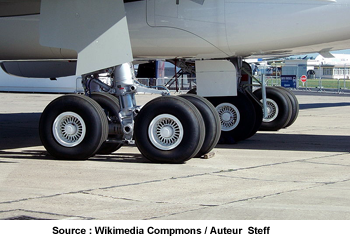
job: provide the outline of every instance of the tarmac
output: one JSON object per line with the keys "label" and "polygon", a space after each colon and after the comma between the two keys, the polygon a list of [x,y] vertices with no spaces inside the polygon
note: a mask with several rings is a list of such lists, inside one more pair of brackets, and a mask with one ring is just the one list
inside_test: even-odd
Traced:
{"label": "tarmac", "polygon": [[[143,157],[135,146],[126,146],[111,155],[97,155],[86,161],[68,161],[56,160],[49,156],[41,144],[38,134],[38,124],[41,113],[47,104],[59,95],[49,94],[0,93],[0,220],[17,219],[146,220],[316,220],[350,220],[350,95],[303,92],[299,90],[296,94],[300,104],[299,116],[296,122],[288,128],[275,132],[259,132],[249,139],[232,145],[219,145],[213,150],[215,157],[207,159],[192,159],[183,164],[153,164]],[[157,96],[153,95],[137,95],[138,102],[142,104]]]}

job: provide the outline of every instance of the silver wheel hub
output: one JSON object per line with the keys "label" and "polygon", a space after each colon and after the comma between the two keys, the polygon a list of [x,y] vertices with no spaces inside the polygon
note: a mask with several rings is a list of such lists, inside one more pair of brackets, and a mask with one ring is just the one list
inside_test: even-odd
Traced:
{"label": "silver wheel hub", "polygon": [[183,127],[179,119],[172,115],[168,114],[161,114],[153,119],[150,124],[148,129],[148,133],[151,143],[157,148],[163,150],[171,150],[177,147],[182,141],[184,132]]}
{"label": "silver wheel hub", "polygon": [[160,133],[160,136],[164,138],[169,138],[173,135],[174,131],[172,127],[168,126],[166,126],[162,128],[159,133]]}
{"label": "silver wheel hub", "polygon": [[61,145],[65,147],[72,147],[76,146],[82,142],[85,136],[86,132],[86,126],[84,120],[77,114],[73,112],[64,112],[57,116],[54,122],[52,127],[53,135],[56,141]]}
{"label": "silver wheel hub", "polygon": [[268,98],[266,99],[267,107],[267,117],[265,118],[263,118],[263,122],[270,122],[274,121],[277,117],[279,113],[279,109],[278,104],[273,100]]}
{"label": "silver wheel hub", "polygon": [[222,116],[222,120],[227,122],[228,121],[230,120],[231,116],[231,114],[229,113],[224,113]]}
{"label": "silver wheel hub", "polygon": [[65,130],[66,134],[70,135],[74,135],[77,131],[77,127],[76,126],[72,124],[69,124],[64,127],[64,132]]}
{"label": "silver wheel hub", "polygon": [[228,103],[222,103],[217,106],[216,109],[218,113],[220,118],[221,126],[222,131],[230,131],[236,128],[238,125],[240,121],[240,114],[238,108],[232,104]]}

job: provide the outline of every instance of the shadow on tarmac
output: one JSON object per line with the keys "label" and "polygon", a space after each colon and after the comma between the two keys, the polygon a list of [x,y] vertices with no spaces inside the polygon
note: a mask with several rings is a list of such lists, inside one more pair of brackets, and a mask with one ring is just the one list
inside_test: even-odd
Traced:
{"label": "shadow on tarmac", "polygon": [[42,146],[39,136],[39,132],[38,127],[41,113],[16,113],[14,114],[0,114],[0,150],[9,149],[28,147],[38,146]]}
{"label": "shadow on tarmac", "polygon": [[338,107],[350,106],[350,102],[341,102],[339,103],[317,103],[303,104],[299,104],[299,109],[301,110],[310,109],[321,108]]}
{"label": "shadow on tarmac", "polygon": [[[18,163],[15,161],[11,161],[11,159],[16,160],[24,159],[29,160],[27,159],[38,160],[63,161],[86,161],[84,160],[70,160],[56,159],[51,156],[45,151],[36,150],[32,151],[28,150],[21,151],[0,151],[0,156],[2,160],[0,160],[0,164],[3,163]],[[150,164],[151,162],[149,161],[140,154],[134,154],[120,153],[116,152],[109,155],[96,155],[88,159],[88,161],[110,162],[139,163],[146,163]],[[8,161],[4,159],[10,160]]]}
{"label": "shadow on tarmac", "polygon": [[[322,135],[292,134],[284,134],[276,132],[271,133],[265,132],[259,132],[249,139],[240,142],[236,144],[219,144],[215,147],[218,148],[264,150],[277,150],[300,151],[338,152],[350,152],[350,136]],[[38,126],[41,113],[20,113],[16,114],[0,114],[0,157],[11,159],[30,159],[55,160],[45,151],[32,151],[28,150],[2,151],[1,150],[40,146],[42,145],[38,133]],[[151,163],[140,154],[126,154],[117,152],[109,155],[97,155],[89,159],[91,161],[130,162],[135,163]],[[324,104],[328,107],[340,106],[337,104]],[[306,104],[306,106],[300,105],[305,108],[315,107],[311,104]],[[341,105],[346,103],[339,103]],[[345,104],[350,105],[350,103]]]}
{"label": "shadow on tarmac", "polygon": [[324,135],[291,134],[269,133],[259,132],[251,138],[233,145],[223,144],[217,145],[216,148],[248,149],[255,150],[269,150],[302,151],[329,152],[350,152],[350,136]]}

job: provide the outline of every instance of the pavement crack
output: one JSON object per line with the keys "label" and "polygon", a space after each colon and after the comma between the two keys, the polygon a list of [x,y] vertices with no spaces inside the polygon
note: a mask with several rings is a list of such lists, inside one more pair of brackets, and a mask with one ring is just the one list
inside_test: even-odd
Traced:
{"label": "pavement crack", "polygon": [[107,195],[93,193],[91,192],[81,191],[83,192],[79,192],[83,194],[96,196],[106,198],[118,200],[132,201],[135,202],[141,202],[143,201],[128,198],[120,197],[107,196]]}
{"label": "pavement crack", "polygon": [[256,166],[244,167],[233,169],[229,169],[216,171],[212,172],[213,174],[229,172],[232,172],[246,170],[255,169],[265,167],[277,166],[279,165],[293,163],[304,162],[313,163],[315,162],[309,162],[309,161],[318,159],[322,159],[332,157],[340,156],[344,155],[348,155],[350,153],[340,153],[336,154],[332,154],[324,156],[315,157],[304,159],[300,159],[288,161],[273,163],[257,165]]}
{"label": "pavement crack", "polygon": [[48,195],[34,197],[18,199],[9,201],[6,201],[0,202],[0,204],[7,204],[21,202],[30,200],[41,199],[50,198],[65,195],[71,194],[84,193],[91,192],[97,190],[104,190],[116,188],[120,187],[131,186],[139,185],[149,183],[160,182],[169,179],[163,179],[159,180],[154,180],[141,182],[137,183],[125,184],[112,186],[104,187],[89,189],[80,190],[67,192],[60,193]]}
{"label": "pavement crack", "polygon": [[212,205],[210,204],[199,204],[200,208],[196,208],[188,210],[161,216],[153,217],[144,220],[152,220],[164,218],[168,218],[168,217],[196,211],[201,210],[226,206],[232,204],[246,202],[255,200],[259,200],[263,199],[277,196],[290,193],[308,190],[334,184],[350,181],[350,179],[346,179],[340,181],[334,182],[330,182],[318,183],[312,186],[305,187],[296,189],[291,189],[286,191],[282,191],[269,194],[256,196],[245,198],[240,199],[232,201],[224,202],[226,203]]}
{"label": "pavement crack", "polygon": [[207,207],[201,207],[187,210],[179,212],[173,213],[168,214],[159,216],[155,216],[143,219],[144,220],[154,220],[158,219],[167,218],[171,216],[175,216],[181,214],[192,212],[200,210],[209,208],[209,206],[205,206]]}
{"label": "pavement crack", "polygon": [[219,175],[214,175],[216,176],[226,178],[240,179],[245,180],[259,181],[270,182],[288,183],[314,183],[316,184],[320,183],[324,183],[322,182],[312,182],[306,181],[286,180],[267,179],[255,178],[249,177],[245,177],[231,176],[223,175],[217,174]]}
{"label": "pavement crack", "polygon": [[334,154],[326,156],[319,157],[315,157],[304,161],[311,164],[313,164],[328,165],[337,166],[350,167],[350,163],[349,161],[349,165],[336,163],[329,163],[319,162],[315,162],[312,160],[322,159],[332,157],[345,156],[350,155],[350,153],[340,153],[338,154]]}

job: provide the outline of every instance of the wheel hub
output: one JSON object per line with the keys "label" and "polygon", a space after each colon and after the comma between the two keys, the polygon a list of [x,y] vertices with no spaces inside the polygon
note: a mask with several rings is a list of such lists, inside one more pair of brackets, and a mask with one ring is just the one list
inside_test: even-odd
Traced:
{"label": "wheel hub", "polygon": [[159,149],[164,150],[170,150],[176,148],[181,142],[184,134],[183,127],[180,121],[175,116],[168,114],[161,114],[152,120],[149,126],[148,131],[149,137],[152,144]]}
{"label": "wheel hub", "polygon": [[65,112],[56,117],[52,128],[53,134],[53,135],[56,141],[60,144],[65,147],[72,147],[76,146],[82,142],[85,136],[86,132],[86,128],[84,120],[78,114],[71,112]]}
{"label": "wheel hub", "polygon": [[231,118],[231,114],[229,113],[224,113],[222,116],[222,120],[226,122],[228,122]]}
{"label": "wheel hub", "polygon": [[274,121],[277,117],[279,113],[279,109],[278,105],[274,100],[270,99],[266,99],[267,107],[267,117],[263,119],[263,122],[270,122]]}
{"label": "wheel hub", "polygon": [[159,133],[160,133],[160,136],[164,138],[169,138],[173,135],[174,131],[172,127],[170,126],[166,126],[162,128]]}
{"label": "wheel hub", "polygon": [[77,127],[75,125],[71,124],[67,124],[64,128],[64,131],[69,135],[74,135],[77,131]]}
{"label": "wheel hub", "polygon": [[230,131],[236,128],[240,121],[240,115],[239,111],[235,105],[228,103],[222,103],[217,106],[216,109],[219,115],[221,123],[221,127],[222,131]]}

